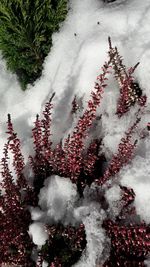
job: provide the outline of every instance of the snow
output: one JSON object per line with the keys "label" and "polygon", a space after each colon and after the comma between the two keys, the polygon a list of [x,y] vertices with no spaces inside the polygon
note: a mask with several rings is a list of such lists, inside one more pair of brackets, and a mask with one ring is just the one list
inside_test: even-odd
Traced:
{"label": "snow", "polygon": [[63,221],[64,224],[67,219],[67,223],[72,220],[72,216],[74,204],[77,199],[77,192],[76,185],[71,183],[70,179],[65,178],[54,175],[50,177],[45,180],[45,185],[41,190],[39,196],[39,204],[42,210],[45,211],[45,216],[49,221],[53,220],[57,222]]}
{"label": "snow", "polygon": [[147,267],[150,267],[150,261],[148,260],[146,260],[145,263]]}
{"label": "snow", "polygon": [[[47,237],[43,227],[44,223],[52,224],[58,222],[60,222],[66,225],[70,224],[75,225],[79,222],[85,223],[84,224],[86,232],[87,246],[80,260],[74,267],[82,267],[89,266],[94,267],[98,261],[103,262],[108,255],[109,249],[109,241],[105,235],[105,232],[101,225],[105,217],[105,212],[100,205],[100,204],[92,199],[95,188],[91,189],[87,188],[84,193],[84,199],[79,200],[76,187],[68,178],[64,178],[54,175],[49,178],[45,180],[45,186],[40,190],[39,199],[39,203],[40,209],[36,208],[32,208],[31,212],[32,218],[35,222],[29,226],[29,231],[35,244],[40,245],[44,244]],[[105,243],[105,249],[103,248]]]}
{"label": "snow", "polygon": [[150,208],[149,204],[150,198],[150,167],[149,169],[150,163],[150,136],[142,145],[142,149],[145,153],[136,156],[133,160],[131,164],[130,168],[127,167],[122,170],[120,174],[121,178],[121,183],[124,185],[132,187],[136,195],[135,200],[135,205],[137,213],[141,216],[141,219],[144,219],[146,223],[150,224]]}
{"label": "snow", "polygon": [[105,196],[107,201],[109,205],[109,211],[112,217],[112,219],[116,217],[119,213],[121,209],[121,202],[120,204],[121,196],[121,190],[119,186],[117,185],[112,186],[110,189],[109,189],[106,191]]}
{"label": "snow", "polygon": [[32,237],[32,239],[34,243],[35,244],[39,246],[40,246],[44,245],[47,239],[48,239],[48,235],[45,230],[44,228],[44,224],[42,223],[37,222],[32,224],[31,224],[29,228],[29,233]]}
{"label": "snow", "polygon": [[[34,86],[29,85],[27,91],[22,92],[14,74],[10,74],[6,69],[5,63],[1,58],[0,63],[0,120],[1,124],[0,153],[0,157],[2,157],[2,149],[7,137],[5,136],[7,114],[11,112],[14,127],[22,141],[24,155],[26,162],[28,157],[29,153],[33,153],[31,142],[31,130],[36,113],[41,113],[44,104],[55,90],[56,96],[54,100],[55,110],[53,117],[53,142],[56,143],[59,139],[64,137],[70,125],[69,119],[70,105],[75,93],[79,98],[83,98],[84,109],[88,99],[96,77],[100,73],[100,68],[107,59],[108,43],[108,36],[111,36],[113,44],[117,46],[120,53],[124,58],[124,62],[128,67],[133,66],[140,60],[140,64],[135,73],[136,78],[143,90],[148,96],[148,103],[140,125],[141,129],[146,125],[149,120],[150,100],[150,47],[150,35],[149,31],[150,19],[150,0],[119,0],[115,2],[107,4],[100,0],[71,0],[69,14],[59,33],[53,34],[53,46],[50,54],[45,58],[43,73],[41,78],[35,82]],[[102,229],[97,224],[97,218],[101,221],[104,215],[102,208],[98,207],[94,202],[90,201],[83,203],[78,207],[75,205],[77,196],[76,190],[69,180],[56,177],[47,180],[45,186],[41,189],[39,202],[41,209],[34,209],[31,211],[34,222],[30,227],[30,232],[33,237],[34,244],[43,245],[47,237],[43,227],[42,220],[46,213],[47,220],[64,221],[66,224],[65,217],[68,223],[72,214],[76,220],[82,220],[85,225],[88,243],[87,250],[80,262],[75,265],[77,267],[85,266],[90,267],[95,267],[97,256],[101,257],[103,244],[106,237]],[[136,195],[134,203],[138,214],[148,223],[150,223],[150,208],[149,204],[150,198],[150,137],[144,140],[141,140],[134,159],[131,164],[122,170],[120,174],[121,183],[134,189]],[[115,114],[115,110],[119,92],[116,86],[116,82],[111,78],[103,98],[102,103],[98,112],[103,114],[102,119],[102,130],[104,149],[108,159],[117,151],[117,146],[123,134],[134,121],[137,107],[132,108],[130,116],[126,115],[119,121]],[[110,195],[106,194],[109,201],[113,200],[112,205],[112,210],[119,196],[118,188],[113,188]]]}
{"label": "snow", "polygon": [[[104,229],[100,226],[102,222],[105,217],[105,212],[96,205],[96,203],[91,203],[88,207],[84,207],[80,208],[80,217],[82,213],[82,208],[84,212],[84,215],[82,215],[82,220],[85,226],[87,245],[86,250],[83,254],[81,258],[78,263],[73,266],[76,267],[84,267],[88,266],[95,267],[98,262],[102,263],[103,262],[104,262],[109,251],[109,245],[108,247],[104,249],[104,244],[106,245],[106,238]],[[85,212],[85,208],[86,210],[86,215]],[[77,209],[76,212],[77,214]],[[104,253],[105,250],[105,255]]]}

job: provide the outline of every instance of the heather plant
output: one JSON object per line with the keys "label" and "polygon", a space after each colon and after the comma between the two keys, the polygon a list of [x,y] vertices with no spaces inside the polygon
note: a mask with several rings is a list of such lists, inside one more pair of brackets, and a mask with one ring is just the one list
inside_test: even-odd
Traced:
{"label": "heather plant", "polygon": [[[35,265],[31,258],[32,248],[33,250],[34,245],[28,233],[28,227],[31,222],[31,216],[29,211],[27,208],[28,203],[26,202],[26,198],[28,194],[32,191],[27,182],[23,174],[24,160],[20,148],[20,142],[18,138],[16,132],[15,134],[13,128],[9,115],[8,118],[8,141],[4,148],[4,156],[1,161],[2,167],[2,181],[1,186],[4,192],[1,196],[0,202],[1,212],[1,231],[0,239],[1,237],[0,248],[1,254],[0,261],[0,265],[5,264],[3,263],[10,265],[33,266]],[[9,168],[8,159],[9,161],[8,152],[9,150],[12,151],[13,157],[13,165],[16,173],[17,179],[15,181]]]}
{"label": "heather plant", "polygon": [[[110,248],[109,255],[105,261],[99,262],[100,266],[107,267],[117,266],[120,267],[145,267],[144,261],[150,254],[150,229],[146,222],[140,220],[136,213],[133,203],[135,198],[135,194],[132,188],[125,187],[119,184],[118,174],[123,167],[130,164],[139,141],[147,136],[133,135],[138,130],[138,126],[141,120],[141,115],[146,104],[146,95],[143,102],[139,101],[143,95],[142,92],[136,95],[135,101],[130,101],[131,86],[134,81],[133,73],[136,67],[128,69],[124,66],[117,49],[112,47],[111,41],[109,38],[109,60],[103,65],[102,72],[98,77],[85,110],[80,111],[77,102],[77,97],[73,98],[71,114],[81,113],[75,126],[70,134],[62,140],[54,147],[52,144],[52,137],[51,130],[54,93],[46,104],[41,118],[37,115],[32,133],[34,149],[34,155],[29,156],[30,165],[33,175],[33,184],[29,185],[24,173],[24,160],[21,150],[21,143],[14,131],[10,116],[8,116],[8,141],[4,148],[4,156],[2,160],[2,181],[1,185],[2,193],[0,197],[0,212],[1,234],[2,240],[0,247],[2,254],[1,264],[3,263],[16,264],[24,266],[31,266],[42,267],[43,261],[47,261],[48,267],[69,267],[78,261],[87,244],[86,230],[84,224],[81,222],[74,225],[62,223],[61,220],[50,223],[45,222],[45,231],[48,235],[46,242],[40,247],[34,245],[28,233],[28,227],[32,222],[29,211],[30,206],[38,207],[39,203],[39,194],[45,180],[56,175],[63,178],[70,179],[72,183],[76,185],[80,200],[84,198],[84,191],[85,187],[90,187],[92,183],[95,184],[96,190],[92,193],[91,199],[100,204],[106,215],[103,221],[102,226],[106,235],[109,239]],[[135,120],[119,143],[117,152],[113,154],[111,159],[107,163],[107,158],[102,149],[102,137],[90,141],[87,148],[85,144],[89,137],[89,132],[93,126],[97,118],[97,109],[101,103],[101,99],[105,90],[107,90],[107,80],[111,70],[118,81],[123,108],[120,105],[120,100],[118,100],[116,116],[118,117],[118,124],[120,117],[130,112],[130,108],[135,105],[136,100],[139,107]],[[121,193],[121,199],[119,205],[120,209],[116,215],[112,214],[106,197],[106,193],[113,185],[114,180],[119,186]],[[8,163],[9,157],[8,151],[13,154],[13,164],[15,171],[16,179],[14,180]],[[31,256],[33,251],[37,252],[36,263],[33,261]],[[103,116],[98,116],[98,121]]]}
{"label": "heather plant", "polygon": [[64,20],[66,16],[67,12],[67,0],[42,0],[13,0],[15,1],[7,0],[1,0],[0,5],[0,50],[2,51],[2,55],[6,61],[8,69],[17,74],[17,75],[23,90],[30,83],[32,84],[36,79],[40,77],[42,70],[42,64],[45,58],[49,52],[51,48],[52,44],[52,34],[59,30],[60,25]]}

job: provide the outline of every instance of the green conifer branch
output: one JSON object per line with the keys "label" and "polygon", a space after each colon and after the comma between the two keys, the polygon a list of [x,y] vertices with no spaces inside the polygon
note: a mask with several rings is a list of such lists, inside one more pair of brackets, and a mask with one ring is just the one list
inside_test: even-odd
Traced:
{"label": "green conifer branch", "polygon": [[42,64],[45,58],[49,52],[52,44],[52,34],[59,30],[60,25],[64,20],[66,16],[67,12],[67,0],[12,0],[0,0],[0,50],[2,51],[2,55],[6,60],[7,65],[8,69],[17,74],[20,82],[23,89],[25,89],[28,83],[33,83],[41,75],[42,69]]}

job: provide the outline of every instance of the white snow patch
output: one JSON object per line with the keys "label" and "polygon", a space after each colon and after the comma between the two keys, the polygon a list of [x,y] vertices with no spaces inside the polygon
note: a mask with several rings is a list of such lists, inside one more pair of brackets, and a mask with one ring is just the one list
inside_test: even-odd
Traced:
{"label": "white snow patch", "polygon": [[73,266],[76,267],[85,267],[89,266],[91,267],[95,267],[98,262],[103,263],[105,260],[107,256],[109,251],[109,246],[104,248],[104,244],[106,245],[107,238],[106,237],[105,232],[101,225],[105,217],[105,213],[100,207],[100,206],[93,202],[89,206],[85,207],[85,206],[75,209],[75,215],[78,217],[76,218],[81,217],[85,227],[87,244],[86,249],[78,263]]}
{"label": "white snow patch", "polygon": [[105,196],[107,201],[109,205],[109,211],[113,219],[113,217],[115,218],[119,213],[121,209],[121,201],[120,203],[121,197],[121,190],[119,186],[117,185],[112,186],[110,189],[109,189],[106,191]]}
{"label": "white snow patch", "polygon": [[55,221],[59,221],[64,219],[64,217],[68,215],[72,212],[74,203],[77,197],[76,185],[71,183],[70,179],[60,177],[55,175],[48,178],[45,182],[45,186],[40,190],[39,199],[39,204],[42,210],[47,210],[47,215],[49,218],[53,218]]}
{"label": "white snow patch", "polygon": [[150,146],[149,137],[143,144],[140,149],[145,151],[143,153],[140,151],[141,156],[137,155],[133,160],[131,165],[128,166],[121,171],[121,183],[126,186],[132,187],[136,195],[135,198],[135,202],[134,202],[136,209],[137,213],[141,216],[141,219],[145,220],[146,223],[150,223],[150,209],[149,205],[150,199],[150,167],[149,169],[150,163]]}
{"label": "white snow patch", "polygon": [[147,267],[150,267],[150,259],[148,259],[143,263],[145,263]]}
{"label": "white snow patch", "polygon": [[35,244],[39,246],[41,246],[45,244],[45,243],[48,238],[48,234],[47,234],[43,223],[37,222],[32,224],[29,227],[29,233],[32,237],[32,239],[34,243]]}

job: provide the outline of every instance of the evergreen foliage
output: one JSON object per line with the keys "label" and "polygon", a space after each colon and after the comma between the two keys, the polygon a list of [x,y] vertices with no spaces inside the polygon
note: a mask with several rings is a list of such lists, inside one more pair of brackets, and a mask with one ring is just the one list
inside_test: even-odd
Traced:
{"label": "evergreen foliage", "polygon": [[42,64],[45,58],[50,50],[52,43],[52,33],[58,31],[61,22],[65,19],[67,12],[67,0],[12,0],[0,0],[0,49],[4,58],[6,59],[8,69],[17,74],[21,85],[24,90],[28,83],[33,83],[41,75],[42,69]]}

